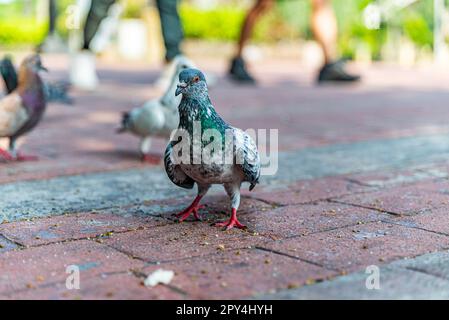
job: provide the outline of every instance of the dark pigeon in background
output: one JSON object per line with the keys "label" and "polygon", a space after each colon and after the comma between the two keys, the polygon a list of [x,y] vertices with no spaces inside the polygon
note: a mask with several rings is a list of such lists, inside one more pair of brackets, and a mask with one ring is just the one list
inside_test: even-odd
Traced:
{"label": "dark pigeon in background", "polygon": [[[60,102],[64,104],[70,105],[74,102],[68,95],[68,91],[70,87],[69,83],[61,82],[48,82],[44,81],[44,90],[47,102]],[[0,62],[0,72],[5,83],[6,89],[6,94],[10,94],[17,88],[18,84],[18,80],[17,73],[10,57],[6,55]]]}
{"label": "dark pigeon in background", "polygon": [[44,89],[44,85],[38,73],[42,70],[46,70],[43,66],[39,55],[33,55],[26,58],[22,63],[19,70],[18,85],[11,93],[0,99],[0,137],[5,138],[9,138],[9,151],[0,149],[0,157],[7,161],[17,161],[36,160],[37,158],[33,156],[26,156],[19,153],[16,148],[16,142],[17,138],[31,131],[39,122],[46,108],[46,98]]}

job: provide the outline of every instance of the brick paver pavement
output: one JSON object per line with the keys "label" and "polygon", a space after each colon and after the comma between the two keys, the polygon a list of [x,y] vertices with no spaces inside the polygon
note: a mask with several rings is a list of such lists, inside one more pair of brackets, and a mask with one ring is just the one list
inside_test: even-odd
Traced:
{"label": "brick paver pavement", "polygon": [[[204,201],[203,222],[175,223],[171,215],[184,207],[195,194],[172,185],[161,166],[144,165],[138,160],[137,141],[132,135],[115,135],[121,112],[159,94],[151,85],[158,73],[153,67],[139,65],[100,63],[101,87],[92,93],[74,91],[75,106],[50,105],[42,124],[26,138],[23,151],[41,156],[40,162],[1,164],[0,179],[0,299],[141,299],[306,298],[447,298],[449,279],[447,264],[449,244],[449,139],[448,76],[433,68],[408,70],[377,64],[363,69],[364,81],[357,85],[319,87],[312,83],[312,71],[292,61],[266,61],[263,68],[255,70],[261,83],[257,88],[233,85],[222,77],[211,91],[212,100],[220,114],[232,124],[242,128],[279,129],[279,169],[276,175],[263,178],[253,193],[244,192],[240,213],[241,221],[249,226],[249,231],[233,230],[224,232],[212,226],[211,222],[227,218],[229,201],[220,188],[214,188]],[[169,285],[146,287],[142,284],[145,277],[159,268],[173,270],[176,275]],[[381,290],[367,290],[365,268],[370,265],[380,266]],[[63,57],[47,56],[44,60],[55,78],[66,78]],[[80,290],[66,289],[66,267],[76,264],[80,269]],[[224,62],[211,60],[198,63],[215,73],[224,71]],[[157,139],[153,152],[162,154],[166,142]]]}

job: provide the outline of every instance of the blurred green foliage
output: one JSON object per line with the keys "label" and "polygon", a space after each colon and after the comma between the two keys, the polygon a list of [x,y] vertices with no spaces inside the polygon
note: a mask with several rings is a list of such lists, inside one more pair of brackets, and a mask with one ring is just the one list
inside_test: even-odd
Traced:
{"label": "blurred green foliage", "polygon": [[[21,0],[17,0],[6,4],[0,4],[0,46],[12,47],[13,46],[35,46],[41,43],[45,37],[48,29],[48,22],[44,21],[38,21],[36,15],[36,9],[38,0],[31,0],[25,1]],[[64,12],[68,5],[73,4],[73,0],[57,0],[57,5],[60,15],[57,22],[57,29],[63,36],[68,34],[65,26],[65,17]]]}
{"label": "blurred green foliage", "polygon": [[209,10],[202,10],[187,4],[180,5],[179,11],[184,29],[185,36],[189,38],[193,38],[217,40],[235,40],[238,36],[241,24],[244,18],[245,12],[242,8],[230,7],[222,7]]}
{"label": "blurred green foliage", "polygon": [[26,18],[15,18],[14,20],[8,19],[0,20],[0,44],[4,46],[13,46],[30,45],[30,44],[34,46],[39,44],[46,35],[47,25],[46,23],[37,23],[34,19]]}
{"label": "blurred green foliage", "polygon": [[[227,5],[205,10],[193,6],[187,3],[180,5],[180,15],[183,23],[185,36],[189,38],[221,40],[230,40],[234,41],[238,39],[241,27],[248,9],[244,7]],[[306,31],[307,21],[308,1],[278,0],[278,4],[271,10],[264,15],[257,24],[253,36],[253,40],[257,42],[271,42],[283,39],[292,39],[304,36]]]}
{"label": "blurred green foliage", "polygon": [[356,49],[360,46],[367,47],[370,51],[373,59],[380,59],[382,45],[386,42],[387,30],[384,23],[381,24],[380,29],[372,30],[365,27],[363,20],[363,9],[373,1],[367,0],[334,0],[333,4],[336,13],[339,30],[339,36],[338,43],[341,54],[346,57],[353,57]]}
{"label": "blurred green foliage", "polygon": [[[365,27],[362,16],[363,10],[372,0],[333,0],[339,27],[339,48],[343,55],[351,57],[359,46],[369,48],[373,58],[381,58],[381,49],[387,39],[387,34],[392,30],[411,40],[418,46],[431,48],[433,40],[433,1],[423,0],[417,2],[405,9],[391,15],[390,19],[377,30],[370,30]],[[184,0],[179,8],[186,38],[213,40],[236,41],[239,36],[241,26],[248,9],[237,2],[223,2],[226,4],[207,9],[202,9],[193,5],[191,1]],[[301,38],[308,39],[312,38],[310,27],[310,0],[277,0],[275,6],[260,19],[254,31],[253,42],[275,42],[281,40],[289,40]],[[38,0],[19,0],[6,4],[0,4],[0,45],[35,45],[41,42],[47,29],[47,23],[38,23],[35,18],[35,7]],[[68,35],[65,26],[65,9],[69,4],[73,4],[73,0],[57,0],[60,15],[57,22],[57,31],[64,37]],[[138,16],[137,6],[130,6],[127,11],[129,16]],[[27,7],[25,3],[32,4]],[[138,2],[142,0],[132,0]]]}
{"label": "blurred green foliage", "polygon": [[420,1],[414,5],[414,10],[402,11],[396,22],[399,26],[401,19],[403,22],[402,27],[403,33],[407,36],[415,43],[419,46],[427,46],[431,47],[433,44],[433,30],[434,26],[433,15],[433,6],[431,5],[431,1]]}
{"label": "blurred green foliage", "polygon": [[122,15],[123,18],[128,19],[137,19],[142,18],[142,14],[144,6],[145,6],[146,2],[145,0],[128,0],[124,1],[122,0],[121,3],[122,3],[124,7],[124,11]]}
{"label": "blurred green foliage", "polygon": [[34,11],[27,10],[20,1],[14,1],[8,4],[0,4],[0,44],[5,46],[18,45],[24,45],[28,44],[37,45],[45,35],[46,26],[45,23],[38,23],[32,15]]}

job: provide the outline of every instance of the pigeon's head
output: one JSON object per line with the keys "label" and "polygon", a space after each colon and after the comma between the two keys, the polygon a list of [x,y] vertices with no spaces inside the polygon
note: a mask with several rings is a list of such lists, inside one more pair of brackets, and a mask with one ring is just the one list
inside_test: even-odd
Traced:
{"label": "pigeon's head", "polygon": [[37,73],[40,71],[47,71],[47,70],[42,64],[42,62],[40,57],[38,54],[34,54],[32,55],[27,57],[22,63],[22,67],[35,73]]}
{"label": "pigeon's head", "polygon": [[179,82],[177,86],[176,92],[175,94],[176,96],[182,93],[184,96],[195,97],[207,95],[207,86],[205,77],[203,73],[199,70],[191,68],[189,68],[182,71],[179,76]]}

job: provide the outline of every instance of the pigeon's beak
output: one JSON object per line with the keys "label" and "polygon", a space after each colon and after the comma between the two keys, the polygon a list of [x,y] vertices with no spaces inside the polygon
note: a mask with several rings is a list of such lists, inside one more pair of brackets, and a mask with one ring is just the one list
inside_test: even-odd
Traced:
{"label": "pigeon's beak", "polygon": [[175,96],[177,96],[182,93],[183,93],[185,88],[187,87],[187,83],[183,82],[180,82],[177,86],[176,93],[175,91]]}

